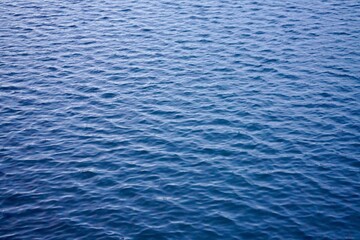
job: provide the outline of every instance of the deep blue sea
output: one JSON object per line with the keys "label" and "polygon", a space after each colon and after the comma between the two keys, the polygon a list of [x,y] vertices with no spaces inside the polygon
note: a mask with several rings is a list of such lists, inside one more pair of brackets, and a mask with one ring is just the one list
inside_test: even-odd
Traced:
{"label": "deep blue sea", "polygon": [[360,239],[360,2],[356,0],[149,0],[0,0],[0,239],[48,240],[77,239],[159,240],[304,239]]}

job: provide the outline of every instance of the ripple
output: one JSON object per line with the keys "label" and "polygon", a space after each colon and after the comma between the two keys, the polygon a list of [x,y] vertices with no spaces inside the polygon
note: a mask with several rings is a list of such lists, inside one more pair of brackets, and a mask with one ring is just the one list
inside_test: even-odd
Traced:
{"label": "ripple", "polygon": [[356,1],[235,1],[208,0],[175,2],[166,0],[114,1],[45,1],[5,0],[0,3],[0,192],[0,239],[9,239],[290,239],[360,239],[360,191],[358,182],[360,129],[359,66],[360,8]]}

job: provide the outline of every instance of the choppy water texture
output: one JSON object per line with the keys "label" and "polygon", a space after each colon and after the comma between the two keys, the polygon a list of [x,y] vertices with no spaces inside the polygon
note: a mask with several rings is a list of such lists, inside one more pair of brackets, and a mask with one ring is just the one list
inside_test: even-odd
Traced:
{"label": "choppy water texture", "polygon": [[360,239],[360,27],[360,2],[353,0],[256,1],[214,0],[142,0],[102,1],[2,0],[0,6],[0,239],[9,239],[287,239]]}

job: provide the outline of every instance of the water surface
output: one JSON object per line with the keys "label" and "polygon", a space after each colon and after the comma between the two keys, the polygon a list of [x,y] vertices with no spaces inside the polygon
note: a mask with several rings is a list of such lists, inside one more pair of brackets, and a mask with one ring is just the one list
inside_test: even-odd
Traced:
{"label": "water surface", "polygon": [[351,0],[256,1],[214,0],[181,1],[161,0],[86,1],[76,0],[1,0],[0,8],[0,239],[7,239],[207,239],[360,239],[360,8],[359,1]]}

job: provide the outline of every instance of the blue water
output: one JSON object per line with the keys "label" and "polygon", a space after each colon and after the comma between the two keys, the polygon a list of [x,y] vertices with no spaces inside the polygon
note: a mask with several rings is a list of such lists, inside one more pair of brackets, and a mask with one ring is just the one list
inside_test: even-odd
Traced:
{"label": "blue water", "polygon": [[360,2],[356,0],[286,0],[282,1],[226,0],[121,0],[82,1],[78,0],[1,0],[0,8],[0,239],[121,239],[125,240],[198,239],[360,239]]}

